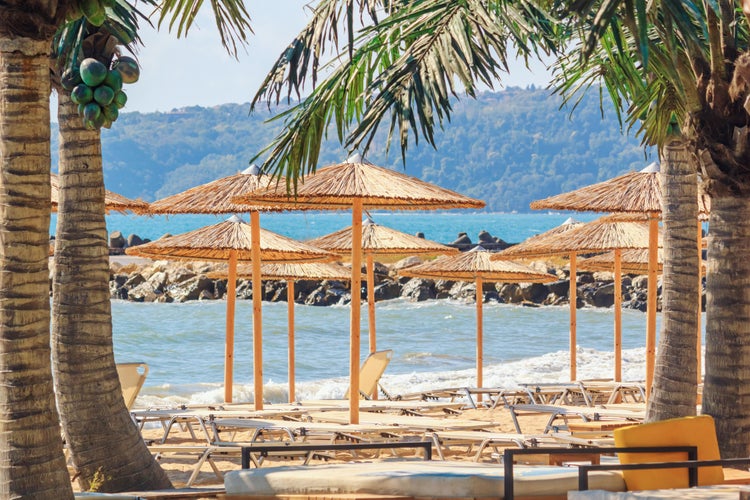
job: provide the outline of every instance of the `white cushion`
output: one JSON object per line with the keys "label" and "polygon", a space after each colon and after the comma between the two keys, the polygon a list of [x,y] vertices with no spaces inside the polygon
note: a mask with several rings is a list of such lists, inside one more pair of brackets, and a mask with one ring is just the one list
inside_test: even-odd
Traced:
{"label": "white cushion", "polygon": [[[359,493],[427,497],[503,497],[503,469],[502,465],[447,461],[384,461],[374,462],[303,466],[287,466],[231,471],[225,475],[226,494],[268,496],[288,494]],[[514,486],[516,495],[564,495],[567,491],[577,489],[578,480],[577,468],[556,466],[514,466]],[[598,471],[589,475],[589,488],[615,491],[625,491],[625,485],[620,472]]]}

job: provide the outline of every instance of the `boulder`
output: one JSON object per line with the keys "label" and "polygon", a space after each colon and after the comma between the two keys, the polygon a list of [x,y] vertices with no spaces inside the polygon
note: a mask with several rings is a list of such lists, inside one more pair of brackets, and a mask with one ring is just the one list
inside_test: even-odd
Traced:
{"label": "boulder", "polygon": [[391,266],[393,270],[400,270],[406,268],[415,266],[424,262],[420,257],[416,256],[410,256],[405,258],[398,261]]}
{"label": "boulder", "polygon": [[394,299],[399,297],[401,293],[401,287],[394,281],[389,280],[377,285],[374,289],[374,296],[376,301],[389,300]]}
{"label": "boulder", "polygon": [[500,284],[500,288],[498,292],[503,302],[508,303],[520,303],[524,300],[522,291],[518,284]]}
{"label": "boulder", "polygon": [[554,282],[546,284],[549,293],[553,294],[558,297],[567,297],[569,293],[570,287],[570,280],[559,280]]}
{"label": "boulder", "polygon": [[522,283],[520,286],[520,290],[524,301],[540,304],[545,300],[549,293],[548,289],[544,284],[536,283]]}
{"label": "boulder", "polygon": [[143,244],[144,242],[138,235],[134,234],[130,234],[127,239],[127,246],[130,247],[138,246]]}
{"label": "boulder", "polygon": [[401,292],[401,296],[417,302],[428,300],[436,298],[434,283],[430,280],[426,280],[419,278],[413,278],[403,285]]}
{"label": "boulder", "polygon": [[467,233],[463,232],[459,232],[458,235],[457,239],[452,242],[453,245],[471,245],[472,243],[471,239],[468,237]]}
{"label": "boulder", "polygon": [[[171,285],[168,289],[168,293],[178,302],[185,302],[191,300],[207,299],[210,294],[211,300],[215,298],[214,282],[204,275],[199,275],[179,285]],[[203,293],[205,290],[206,294]]]}
{"label": "boulder", "polygon": [[609,283],[602,286],[597,287],[594,291],[592,295],[592,301],[594,306],[599,307],[611,307],[614,303],[614,283]]}
{"label": "boulder", "polygon": [[455,299],[462,300],[474,300],[476,296],[476,284],[467,282],[454,282],[451,288],[449,293],[450,297]]}
{"label": "boulder", "polygon": [[632,287],[637,290],[647,290],[648,286],[648,275],[640,275],[632,278]]}
{"label": "boulder", "polygon": [[110,233],[109,242],[109,248],[114,248],[119,249],[126,248],[127,242],[125,238],[120,231],[114,231]]}
{"label": "boulder", "polygon": [[304,302],[306,305],[319,306],[327,306],[334,305],[345,302],[350,302],[351,295],[339,289],[333,289],[323,286],[319,286],[318,288],[308,295]]}

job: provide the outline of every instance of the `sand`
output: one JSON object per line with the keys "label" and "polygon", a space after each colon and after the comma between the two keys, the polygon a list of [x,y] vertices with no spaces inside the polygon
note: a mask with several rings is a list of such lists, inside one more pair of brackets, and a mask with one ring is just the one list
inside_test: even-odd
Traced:
{"label": "sand", "polygon": [[[460,415],[433,414],[429,417],[440,415],[444,418],[474,419],[493,422],[497,424],[487,430],[505,433],[516,433],[509,411],[504,408],[498,408],[493,410],[480,409],[476,410],[463,410]],[[184,487],[192,472],[198,456],[182,457],[166,455],[160,459],[160,464],[167,473],[175,487]],[[223,487],[223,481],[216,476],[209,464],[205,462],[193,487]],[[525,416],[521,422],[522,428],[525,434],[541,434],[549,417],[548,415],[538,415],[534,416]],[[473,460],[474,454],[464,446],[455,446],[445,455],[446,460],[467,461]],[[214,462],[219,469],[224,472],[240,469],[240,457],[215,457]],[[393,451],[378,452],[374,451],[359,452],[358,460],[380,460],[393,457]],[[179,430],[170,432],[170,442],[184,444],[195,443],[187,431]],[[146,429],[143,438],[156,440],[161,439],[162,429]],[[499,463],[497,454],[490,450],[481,457],[481,462],[492,463]],[[276,460],[266,459],[262,467],[296,463],[288,460]],[[338,455],[327,462],[351,461],[351,455]],[[235,435],[232,439],[238,442],[251,440],[249,433]],[[405,449],[398,452],[401,456],[415,455],[411,449]],[[437,454],[433,453],[433,459],[438,459]],[[319,460],[312,463],[325,463]],[[423,437],[416,434],[411,434],[418,437]]]}

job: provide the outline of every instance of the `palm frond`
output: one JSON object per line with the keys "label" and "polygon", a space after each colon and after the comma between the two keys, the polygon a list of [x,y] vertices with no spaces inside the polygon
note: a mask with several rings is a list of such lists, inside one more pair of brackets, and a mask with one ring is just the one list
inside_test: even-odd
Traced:
{"label": "palm frond", "polygon": [[[239,46],[244,46],[247,42],[249,33],[252,33],[251,19],[243,0],[209,0],[222,44],[231,55],[237,56]],[[203,0],[161,0],[158,24],[160,28],[166,21],[170,31],[176,29],[178,39],[187,35],[203,5]]]}

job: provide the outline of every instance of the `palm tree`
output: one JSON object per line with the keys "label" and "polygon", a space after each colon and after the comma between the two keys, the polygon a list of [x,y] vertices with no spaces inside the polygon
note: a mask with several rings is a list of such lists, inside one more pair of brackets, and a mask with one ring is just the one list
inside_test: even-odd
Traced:
{"label": "palm tree", "polygon": [[0,13],[0,214],[0,275],[0,315],[3,319],[0,333],[0,437],[0,496],[4,498],[74,498],[64,459],[50,366],[49,328],[50,316],[49,303],[48,236],[50,203],[49,50],[52,37],[63,16],[56,1],[40,0],[12,0],[5,3]]}
{"label": "palm tree", "polygon": [[[0,495],[4,498],[40,498],[61,499],[73,497],[69,476],[63,455],[58,414],[55,404],[50,363],[50,326],[48,257],[49,245],[50,174],[49,55],[54,33],[77,8],[75,0],[8,0],[0,10],[0,203],[3,207],[0,211],[0,275],[4,276],[0,285],[0,315],[4,318],[0,332],[0,401],[1,432],[0,445]],[[223,43],[236,49],[237,35],[243,42],[249,18],[242,3],[229,0],[212,2]],[[161,20],[171,20],[170,26],[177,24],[180,35],[187,32],[194,18],[194,3],[165,0]],[[130,425],[126,412],[119,412],[121,425]],[[112,376],[103,377],[112,391]]]}
{"label": "palm tree", "polygon": [[[750,448],[750,438],[744,430],[750,420],[750,406],[743,397],[750,382],[750,375],[744,369],[750,362],[749,336],[750,302],[743,292],[750,275],[750,266],[743,254],[750,244],[750,165],[750,142],[747,128],[750,81],[750,57],[748,53],[748,3],[723,0],[712,2],[673,1],[652,4],[644,2],[597,2],[592,0],[575,2],[576,15],[585,27],[585,55],[590,55],[603,39],[623,32],[632,44],[612,45],[612,55],[619,60],[628,59],[640,64],[638,75],[647,80],[649,89],[658,89],[650,96],[646,92],[634,101],[630,121],[635,122],[639,111],[650,108],[644,127],[644,134],[655,142],[661,141],[671,128],[667,125],[671,119],[678,123],[687,143],[694,170],[699,169],[705,190],[711,197],[710,225],[712,236],[708,250],[706,289],[706,366],[702,411],[715,417],[722,457],[745,456]],[[591,23],[591,19],[613,21]]]}

